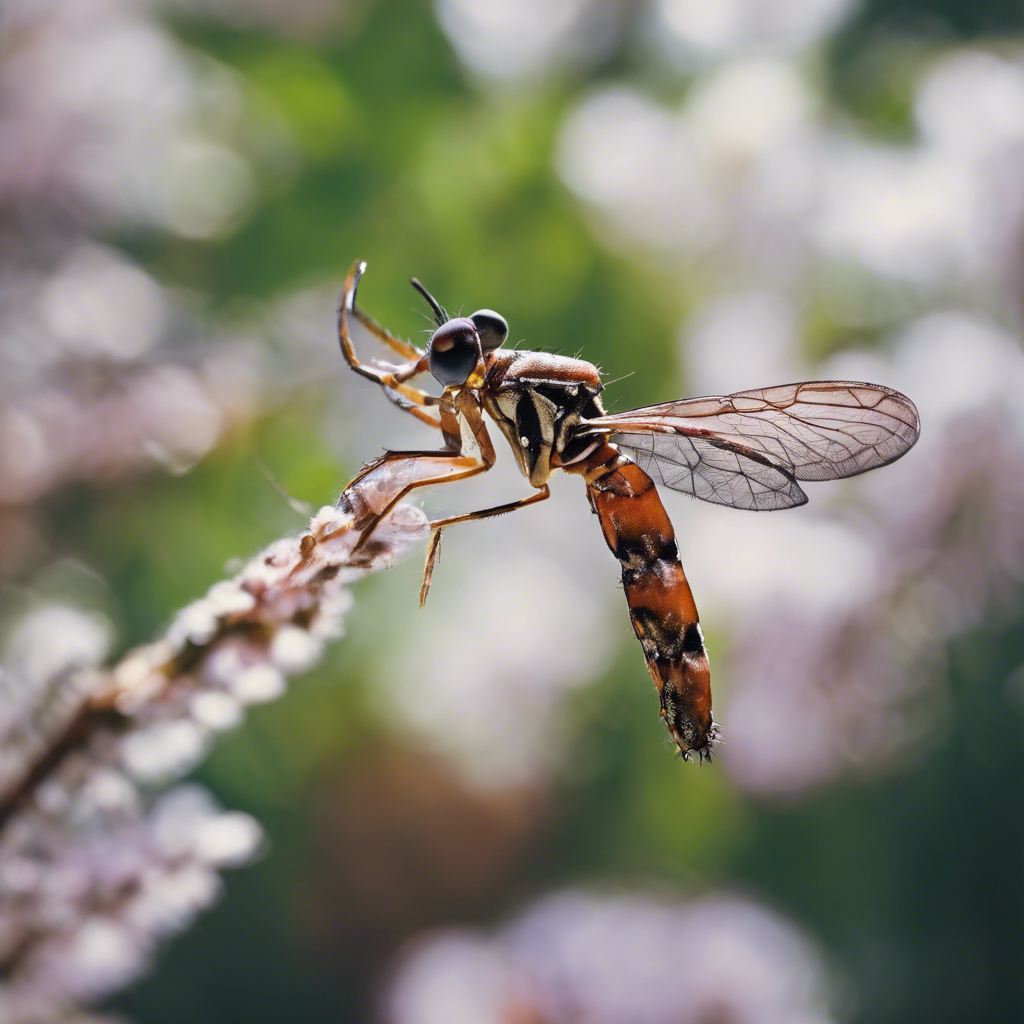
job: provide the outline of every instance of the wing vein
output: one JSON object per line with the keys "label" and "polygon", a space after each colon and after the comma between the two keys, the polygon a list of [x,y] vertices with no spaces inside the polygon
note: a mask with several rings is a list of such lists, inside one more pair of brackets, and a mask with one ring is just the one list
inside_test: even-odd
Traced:
{"label": "wing vein", "polygon": [[716,397],[683,400],[583,421],[581,431],[602,434],[644,463],[644,468],[668,487],[709,501],[741,508],[776,509],[802,504],[808,499],[797,482],[849,477],[896,460],[913,446],[919,434],[919,418],[913,403],[900,393],[877,385],[843,381],[821,381],[779,386]]}

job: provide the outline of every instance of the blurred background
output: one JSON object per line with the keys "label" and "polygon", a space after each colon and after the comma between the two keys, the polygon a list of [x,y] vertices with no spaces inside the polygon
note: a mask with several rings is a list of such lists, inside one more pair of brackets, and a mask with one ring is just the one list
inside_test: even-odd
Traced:
{"label": "blurred background", "polygon": [[[426,610],[418,611],[419,556],[358,585],[345,636],[317,669],[226,736],[196,775],[224,805],[253,814],[269,835],[264,858],[229,877],[220,904],[162,954],[153,972],[104,1007],[139,1024],[268,1020],[495,1024],[1011,1021],[1024,1015],[1024,358],[1024,7],[1004,0],[378,0],[4,0],[0,18],[0,699],[12,706],[65,646],[96,660],[145,641],[247,554],[306,523],[279,491],[320,507],[384,447],[431,447],[435,439],[342,365],[334,333],[334,304],[348,264],[367,259],[361,304],[396,333],[424,344],[430,328],[408,278],[416,274],[450,309],[496,308],[523,346],[581,355],[603,366],[609,410],[818,376],[867,380],[903,389],[922,411],[923,438],[897,466],[813,491],[806,508],[755,516],[666,496],[708,641],[725,747],[713,766],[697,769],[673,757],[610,558],[576,479],[558,480],[548,504],[449,531]],[[526,493],[509,456],[490,475],[426,497],[428,511],[456,513]]]}

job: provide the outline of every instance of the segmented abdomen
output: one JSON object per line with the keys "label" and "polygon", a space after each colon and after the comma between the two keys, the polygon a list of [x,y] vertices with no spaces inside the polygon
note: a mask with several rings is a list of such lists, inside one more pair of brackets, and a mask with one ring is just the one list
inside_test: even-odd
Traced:
{"label": "segmented abdomen", "polygon": [[660,694],[662,716],[685,759],[694,751],[702,760],[710,755],[718,729],[713,722],[709,666],[694,600],[678,555],[673,527],[650,476],[611,445],[603,444],[586,459],[584,472],[589,500],[599,519],[607,544],[622,566],[622,578],[634,629],[644,651],[647,666]]}

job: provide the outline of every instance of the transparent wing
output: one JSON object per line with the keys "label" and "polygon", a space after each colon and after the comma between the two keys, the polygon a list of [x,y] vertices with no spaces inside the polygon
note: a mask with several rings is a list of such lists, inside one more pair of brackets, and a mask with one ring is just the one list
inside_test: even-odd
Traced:
{"label": "transparent wing", "polygon": [[807,496],[793,477],[758,453],[704,438],[679,434],[653,433],[616,433],[609,437],[658,483],[709,502],[750,510],[774,510],[805,504]]}
{"label": "transparent wing", "polygon": [[900,393],[877,385],[842,381],[798,383],[740,392],[728,396],[682,400],[582,422],[583,431],[605,434],[666,486],[709,501],[741,508],[770,510],[804,504],[806,497],[796,480],[827,480],[851,476],[894,461],[912,447],[920,433],[919,417],[913,403]]}

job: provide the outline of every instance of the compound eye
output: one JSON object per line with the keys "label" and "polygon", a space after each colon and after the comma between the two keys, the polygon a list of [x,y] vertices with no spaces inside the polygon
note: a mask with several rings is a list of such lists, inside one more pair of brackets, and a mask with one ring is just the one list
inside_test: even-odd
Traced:
{"label": "compound eye", "polygon": [[508,334],[508,325],[504,318],[492,310],[483,309],[473,314],[471,319],[475,325],[479,336],[482,349],[485,353],[493,351],[501,347],[507,338]]}
{"label": "compound eye", "polygon": [[443,386],[463,385],[476,368],[481,356],[481,344],[474,322],[468,318],[455,318],[448,321],[436,330],[430,340],[428,358],[430,372]]}

